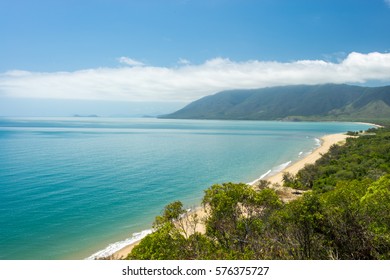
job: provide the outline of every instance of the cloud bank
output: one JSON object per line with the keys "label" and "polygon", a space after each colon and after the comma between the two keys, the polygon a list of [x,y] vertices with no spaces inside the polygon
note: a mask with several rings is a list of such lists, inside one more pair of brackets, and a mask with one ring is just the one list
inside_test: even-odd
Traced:
{"label": "cloud bank", "polygon": [[91,100],[142,101],[171,101],[189,102],[199,98],[222,90],[235,89],[245,89],[284,85],[332,83],[363,83],[371,81],[390,82],[390,54],[376,52],[365,54],[352,52],[345,59],[337,63],[328,62],[321,60],[302,60],[290,62],[262,61],[255,60],[240,62],[232,61],[226,58],[215,58],[198,65],[189,64],[188,60],[173,67],[161,67],[147,66],[140,62],[123,56],[118,60],[126,66],[115,68],[105,68],[91,69],[69,72],[42,73],[22,71],[10,71],[0,75],[0,96],[27,98],[38,98],[84,100]]}

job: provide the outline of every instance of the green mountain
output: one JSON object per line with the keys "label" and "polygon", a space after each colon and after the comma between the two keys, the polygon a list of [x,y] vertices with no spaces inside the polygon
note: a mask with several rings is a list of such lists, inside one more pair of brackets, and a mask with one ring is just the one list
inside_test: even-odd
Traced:
{"label": "green mountain", "polygon": [[191,103],[182,109],[174,113],[162,116],[162,118],[187,119],[223,119],[246,120],[352,120],[356,121],[383,120],[390,120],[390,86],[380,87],[364,87],[341,84],[325,84],[311,86],[305,85],[273,87],[249,90],[233,90],[220,92],[213,95],[204,97]]}

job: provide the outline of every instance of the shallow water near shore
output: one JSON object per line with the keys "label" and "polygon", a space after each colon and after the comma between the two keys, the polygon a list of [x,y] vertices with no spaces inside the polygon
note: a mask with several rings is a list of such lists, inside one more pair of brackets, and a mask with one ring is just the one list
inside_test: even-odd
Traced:
{"label": "shallow water near shore", "polygon": [[154,218],[166,204],[175,200],[181,200],[187,208],[200,204],[204,189],[213,184],[230,181],[237,182],[252,182],[264,174],[278,171],[289,162],[297,160],[319,145],[318,138],[326,134],[368,129],[369,125],[357,123],[305,123],[246,121],[214,121],[96,118],[1,118],[0,123],[0,259],[83,259],[108,246],[122,240],[131,240],[132,234],[139,233],[151,227]]}

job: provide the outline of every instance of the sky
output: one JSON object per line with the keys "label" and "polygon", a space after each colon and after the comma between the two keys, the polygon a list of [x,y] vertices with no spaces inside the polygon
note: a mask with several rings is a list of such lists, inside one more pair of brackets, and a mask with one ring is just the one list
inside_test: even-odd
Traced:
{"label": "sky", "polygon": [[168,0],[0,0],[0,116],[96,114],[109,115],[135,115],[168,113],[204,96],[228,89],[244,89],[297,84],[342,83],[375,86],[390,85],[390,0]]}

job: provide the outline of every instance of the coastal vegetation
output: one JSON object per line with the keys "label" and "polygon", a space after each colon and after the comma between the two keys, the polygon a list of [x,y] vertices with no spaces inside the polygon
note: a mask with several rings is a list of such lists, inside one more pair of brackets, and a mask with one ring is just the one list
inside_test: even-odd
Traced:
{"label": "coastal vegetation", "polygon": [[[270,183],[263,181],[256,188],[242,183],[227,183],[214,185],[205,191],[202,205],[207,214],[204,220],[205,232],[201,233],[193,229],[200,220],[195,216],[187,215],[181,202],[177,201],[167,205],[154,224],[155,232],[147,236],[128,255],[127,259],[314,259],[390,259],[390,128],[380,128],[370,130],[356,137],[348,138],[344,145],[335,145],[314,164],[308,165],[295,175],[284,173],[283,184],[304,194],[291,202],[283,202],[278,193],[269,187]],[[184,221],[192,226],[183,226]]]}
{"label": "coastal vegetation", "polygon": [[325,84],[321,85],[307,85],[285,86],[246,90],[235,90],[225,91],[204,97],[191,103],[182,109],[169,115],[162,116],[163,118],[184,119],[218,119],[241,120],[278,120],[301,121],[368,121],[376,123],[390,119],[390,86],[378,87],[365,87],[342,84]]}

